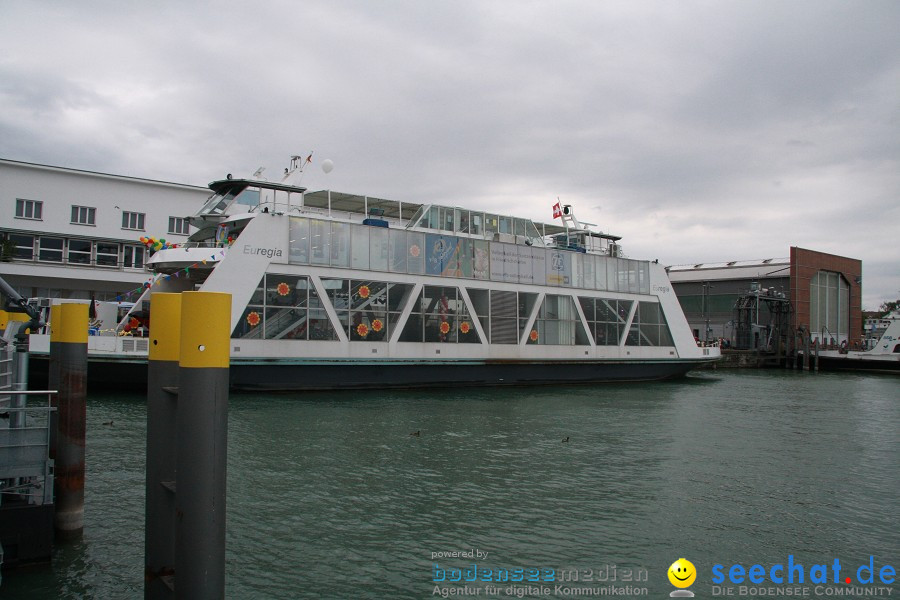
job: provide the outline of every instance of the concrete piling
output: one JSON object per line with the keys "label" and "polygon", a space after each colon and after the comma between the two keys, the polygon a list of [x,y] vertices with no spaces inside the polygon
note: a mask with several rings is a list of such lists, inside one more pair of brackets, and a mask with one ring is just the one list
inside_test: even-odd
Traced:
{"label": "concrete piling", "polygon": [[175,510],[176,444],[176,427],[177,393],[181,336],[181,294],[155,293],[151,295],[151,313],[154,317],[151,324],[148,363],[146,472],[145,537],[145,599],[159,600],[174,598],[175,548],[176,516]]}
{"label": "concrete piling", "polygon": [[183,292],[181,304],[181,342],[180,346],[176,443],[177,464],[175,501],[176,505],[175,588],[177,598],[225,598],[225,501],[231,295],[207,292]]}
{"label": "concrete piling", "polygon": [[61,304],[57,314],[59,319],[51,325],[51,348],[57,344],[59,391],[58,396],[56,453],[55,460],[55,493],[56,501],[55,526],[58,538],[71,539],[80,537],[83,531],[85,457],[88,309],[87,304]]}

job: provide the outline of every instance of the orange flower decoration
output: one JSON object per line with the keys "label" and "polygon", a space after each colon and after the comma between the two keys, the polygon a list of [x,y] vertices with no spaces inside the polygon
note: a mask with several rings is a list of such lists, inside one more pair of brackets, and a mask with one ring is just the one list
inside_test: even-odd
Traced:
{"label": "orange flower decoration", "polygon": [[357,327],[356,330],[357,334],[361,337],[366,337],[368,333],[368,327],[364,324],[360,323]]}
{"label": "orange flower decoration", "polygon": [[529,335],[529,339],[533,342],[537,341],[538,339],[538,334],[537,330],[532,329]]}
{"label": "orange flower decoration", "polygon": [[252,311],[247,315],[246,320],[248,324],[252,327],[257,326],[260,322],[260,316],[258,312]]}
{"label": "orange flower decoration", "polygon": [[365,285],[361,285],[358,291],[359,296],[364,299],[368,298],[370,294],[370,288]]}
{"label": "orange flower decoration", "polygon": [[416,245],[414,245],[410,247],[410,254],[414,257],[418,257],[420,254],[420,248]]}
{"label": "orange flower decoration", "polygon": [[450,330],[450,324],[446,321],[441,323],[440,327],[440,331],[441,333],[446,335]]}
{"label": "orange flower decoration", "polygon": [[281,282],[283,283],[279,283],[276,289],[278,294],[281,296],[287,296],[290,292],[290,288],[287,283]]}
{"label": "orange flower decoration", "polygon": [[464,321],[465,322],[462,322],[460,326],[460,330],[463,334],[467,334],[470,330],[470,326],[471,327],[469,323]]}
{"label": "orange flower decoration", "polygon": [[371,322],[372,330],[376,332],[380,332],[383,328],[383,322],[379,319],[376,319]]}

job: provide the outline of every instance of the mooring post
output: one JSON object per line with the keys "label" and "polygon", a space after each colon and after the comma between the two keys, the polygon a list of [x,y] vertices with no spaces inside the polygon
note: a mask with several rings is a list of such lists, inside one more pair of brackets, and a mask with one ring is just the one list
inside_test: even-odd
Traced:
{"label": "mooring post", "polygon": [[58,422],[58,394],[60,378],[60,353],[62,349],[61,344],[58,340],[59,334],[54,334],[54,327],[61,326],[61,304],[55,304],[50,306],[50,335],[48,369],[48,390],[54,390],[58,392],[51,395],[50,404],[52,408],[49,420],[49,458],[55,461],[56,453]]}
{"label": "mooring post", "polygon": [[820,340],[816,339],[815,344],[815,353],[814,368],[814,372],[818,372],[819,368],[819,341]]}
{"label": "mooring post", "polygon": [[207,292],[184,292],[182,296],[177,427],[176,519],[175,588],[176,598],[191,599],[222,599],[225,593],[225,503],[231,294]]}
{"label": "mooring post", "polygon": [[177,393],[181,336],[181,294],[155,293],[151,295],[150,310],[152,316],[148,362],[145,525],[145,572],[144,599],[168,599],[174,597],[175,540],[176,524],[175,512],[176,442],[176,425]]}
{"label": "mooring post", "polygon": [[85,461],[87,352],[88,330],[88,306],[84,304],[60,304],[58,323],[54,323],[51,329],[51,340],[59,344],[59,359],[58,426],[55,465],[55,524],[57,537],[64,539],[79,538],[83,532]]}

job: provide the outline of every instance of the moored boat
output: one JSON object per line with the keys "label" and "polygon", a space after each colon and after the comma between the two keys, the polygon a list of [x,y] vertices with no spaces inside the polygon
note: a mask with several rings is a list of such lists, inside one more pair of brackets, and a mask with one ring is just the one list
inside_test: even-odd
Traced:
{"label": "moored boat", "polygon": [[213,196],[189,221],[198,229],[183,246],[159,249],[146,263],[156,277],[135,304],[135,310],[147,310],[150,293],[195,290],[231,293],[231,384],[238,389],[276,390],[542,384],[657,380],[681,376],[694,367],[719,359],[719,348],[697,346],[663,267],[655,262],[624,257],[618,236],[596,231],[576,219],[570,206],[558,207],[560,222],[551,224],[461,207],[411,203],[329,191],[310,191],[287,182],[293,171],[280,183],[230,177],[210,184]]}

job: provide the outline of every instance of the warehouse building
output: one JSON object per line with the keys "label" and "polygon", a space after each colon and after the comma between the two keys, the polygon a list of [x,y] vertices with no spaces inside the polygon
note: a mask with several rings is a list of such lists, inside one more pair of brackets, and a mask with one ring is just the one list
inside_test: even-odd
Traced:
{"label": "warehouse building", "polygon": [[705,342],[720,339],[737,348],[772,350],[777,337],[789,342],[801,328],[814,341],[829,345],[859,347],[862,336],[861,283],[862,262],[858,260],[791,246],[789,257],[757,260],[672,266],[668,268],[669,276],[690,325],[698,341]]}

